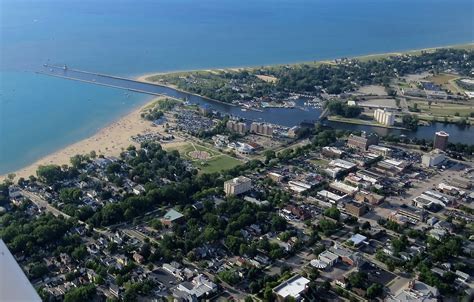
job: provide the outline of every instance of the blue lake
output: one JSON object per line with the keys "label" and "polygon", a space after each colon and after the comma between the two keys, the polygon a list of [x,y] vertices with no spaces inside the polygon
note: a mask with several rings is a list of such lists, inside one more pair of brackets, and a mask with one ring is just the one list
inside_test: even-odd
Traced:
{"label": "blue lake", "polygon": [[[467,0],[313,0],[240,0],[167,0],[0,0],[0,174],[20,168],[47,154],[88,136],[133,108],[145,102],[150,98],[136,93],[128,97],[120,90],[43,76],[34,73],[43,63],[66,64],[75,68],[130,77],[148,72],[297,62],[464,43],[474,41],[473,18],[474,2]],[[278,113],[274,112],[271,120],[279,120]]]}

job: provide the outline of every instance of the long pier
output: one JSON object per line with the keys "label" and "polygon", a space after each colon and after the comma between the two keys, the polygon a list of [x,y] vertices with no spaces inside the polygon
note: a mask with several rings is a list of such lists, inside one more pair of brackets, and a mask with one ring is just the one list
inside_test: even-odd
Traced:
{"label": "long pier", "polygon": [[187,96],[187,93],[179,91],[163,85],[148,83],[143,82],[127,78],[85,71],[52,65],[44,65],[42,69],[36,73],[50,76],[72,80],[120,89],[157,96],[166,96],[178,98],[182,98]]}
{"label": "long pier", "polygon": [[220,101],[203,96],[198,95],[160,84],[150,83],[122,77],[86,71],[59,66],[45,64],[41,70],[37,71],[37,73],[50,76],[83,82],[92,84],[120,89],[156,96],[165,96],[178,99],[193,99],[200,98],[201,100],[224,104],[235,108],[235,104],[224,103]]}

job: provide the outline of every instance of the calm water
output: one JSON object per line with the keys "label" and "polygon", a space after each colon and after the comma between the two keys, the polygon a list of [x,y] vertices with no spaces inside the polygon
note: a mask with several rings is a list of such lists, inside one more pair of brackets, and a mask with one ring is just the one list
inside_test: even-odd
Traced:
{"label": "calm water", "polygon": [[[64,64],[81,69],[125,76],[133,76],[147,72],[292,62],[464,43],[473,41],[473,2],[469,0],[440,1],[436,0],[317,0],[313,1],[295,0],[202,0],[198,1],[188,0],[0,0],[0,174],[20,168],[49,153],[89,135],[134,107],[145,102],[149,98],[137,93],[126,99],[124,91],[38,75],[31,72],[46,62]],[[270,110],[269,120],[278,121],[286,117],[279,110]]]}

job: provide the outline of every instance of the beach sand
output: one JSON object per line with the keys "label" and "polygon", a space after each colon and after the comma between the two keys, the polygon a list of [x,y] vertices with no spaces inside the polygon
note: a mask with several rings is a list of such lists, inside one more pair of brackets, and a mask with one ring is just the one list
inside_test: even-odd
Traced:
{"label": "beach sand", "polygon": [[[97,155],[117,156],[130,145],[139,145],[131,141],[130,137],[134,135],[151,132],[161,132],[163,127],[153,127],[151,122],[141,118],[140,114],[143,108],[156,101],[159,98],[155,98],[154,100],[147,104],[136,109],[104,128],[100,129],[97,133],[90,137],[75,143],[42,158],[32,164],[17,171],[13,172],[16,176],[15,181],[20,177],[28,178],[31,175],[36,175],[36,170],[40,165],[57,164],[57,165],[70,164],[70,158],[77,154],[88,154],[92,151],[96,151]],[[1,182],[7,175],[1,175],[0,180]]]}

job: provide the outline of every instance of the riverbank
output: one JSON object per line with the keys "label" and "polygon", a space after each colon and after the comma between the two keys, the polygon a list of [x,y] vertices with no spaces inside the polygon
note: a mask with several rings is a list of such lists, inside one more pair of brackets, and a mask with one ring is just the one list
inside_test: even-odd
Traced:
{"label": "riverbank", "polygon": [[[141,107],[106,127],[100,130],[93,136],[75,143],[65,148],[44,157],[25,167],[14,172],[19,177],[27,177],[30,175],[34,175],[38,166],[48,164],[69,164],[69,158],[76,154],[84,154],[95,150],[98,154],[111,155],[118,155],[122,149],[128,147],[131,143],[130,136],[145,132],[151,127],[151,123],[145,121],[140,119],[139,114]],[[187,71],[175,71],[171,72],[152,73],[142,75],[136,78],[138,81],[156,84],[156,81],[149,80],[151,77],[164,75],[172,73],[184,73]],[[194,70],[188,72],[215,72],[219,70],[233,70],[251,68],[257,67],[242,67],[240,68],[232,67],[224,69],[220,68],[214,70],[206,69],[199,71]],[[264,114],[274,116],[275,121],[284,118],[276,112],[268,110]],[[474,48],[474,43],[452,46],[456,48],[466,48],[470,49]],[[202,97],[201,98],[224,104],[227,106],[232,106],[232,104],[224,103]],[[384,55],[385,57],[391,55],[404,53],[403,51],[398,53],[388,53]],[[231,114],[231,110],[239,110],[237,107],[229,110],[224,111]],[[374,58],[379,58],[383,55],[370,55]],[[183,92],[172,85],[167,86],[171,88]],[[184,92],[191,96],[199,96],[196,94],[192,94]],[[437,48],[425,48],[424,50],[432,50]],[[365,126],[372,126],[379,127],[379,125],[364,125]],[[411,52],[421,52],[422,50],[416,50]],[[367,56],[361,56],[356,58],[369,57]],[[446,47],[436,47],[440,49]]]}
{"label": "riverbank", "polygon": [[[121,152],[129,146],[137,144],[130,140],[130,136],[146,133],[152,131],[156,131],[156,128],[152,128],[152,122],[143,119],[140,115],[143,109],[149,106],[163,97],[158,97],[137,108],[109,125],[101,129],[95,134],[90,137],[75,143],[46,156],[23,168],[13,172],[17,178],[22,177],[26,178],[32,175],[36,175],[37,168],[41,165],[55,164],[57,165],[70,164],[70,158],[77,154],[88,154],[92,151],[95,151],[97,155],[112,156],[119,156]],[[1,181],[7,175],[0,175]]]}
{"label": "riverbank", "polygon": [[360,119],[352,118],[346,118],[332,115],[327,117],[328,122],[329,121],[346,123],[350,124],[363,125],[367,126],[384,128],[391,129],[404,130],[408,130],[408,129],[401,127],[384,125],[372,121],[368,121]]}

